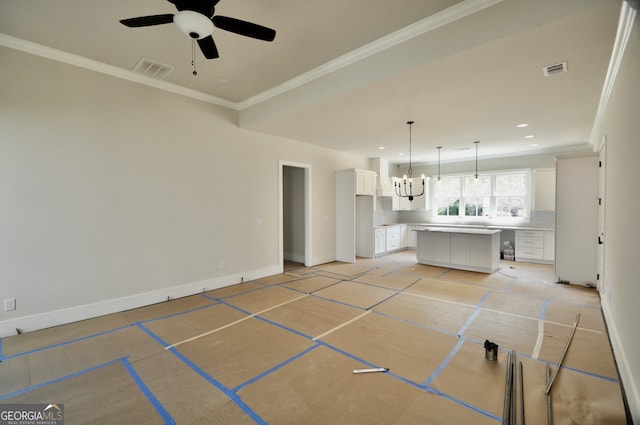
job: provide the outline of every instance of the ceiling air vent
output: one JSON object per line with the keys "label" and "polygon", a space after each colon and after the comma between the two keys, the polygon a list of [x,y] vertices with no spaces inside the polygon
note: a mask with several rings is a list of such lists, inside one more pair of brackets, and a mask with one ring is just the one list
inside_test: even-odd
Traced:
{"label": "ceiling air vent", "polygon": [[543,67],[543,72],[545,77],[549,77],[549,76],[557,74],[566,72],[567,70],[567,61],[559,63],[550,65]]}
{"label": "ceiling air vent", "polygon": [[143,75],[154,79],[163,80],[169,73],[173,71],[174,67],[147,59],[148,58],[141,58],[135,66],[132,71],[135,73]]}

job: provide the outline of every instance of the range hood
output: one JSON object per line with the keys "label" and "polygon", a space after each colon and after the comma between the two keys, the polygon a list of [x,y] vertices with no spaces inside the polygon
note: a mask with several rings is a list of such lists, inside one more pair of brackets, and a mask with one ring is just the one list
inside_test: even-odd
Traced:
{"label": "range hood", "polygon": [[373,158],[371,161],[371,166],[372,170],[376,171],[378,176],[377,179],[377,187],[376,196],[395,196],[394,186],[389,177],[388,164],[388,160],[379,158]]}

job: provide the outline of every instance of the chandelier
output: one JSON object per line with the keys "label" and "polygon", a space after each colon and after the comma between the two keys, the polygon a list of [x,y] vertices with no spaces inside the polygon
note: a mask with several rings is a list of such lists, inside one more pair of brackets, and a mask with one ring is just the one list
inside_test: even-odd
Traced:
{"label": "chandelier", "polygon": [[[409,126],[409,158],[408,179],[405,175],[402,183],[399,182],[395,182],[394,185],[396,195],[400,197],[407,198],[410,202],[416,197],[424,195],[425,190],[425,179],[423,175],[422,180],[422,189],[421,193],[417,194],[413,194],[412,181],[412,172],[411,149],[411,126],[415,123],[412,121],[408,121],[407,123]],[[409,180],[408,189],[407,186],[407,180]]]}

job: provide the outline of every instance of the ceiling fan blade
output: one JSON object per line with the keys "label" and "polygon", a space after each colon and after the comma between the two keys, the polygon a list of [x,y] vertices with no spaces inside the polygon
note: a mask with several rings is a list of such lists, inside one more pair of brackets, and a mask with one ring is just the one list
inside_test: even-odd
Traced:
{"label": "ceiling fan blade", "polygon": [[218,51],[214,41],[211,35],[204,38],[197,40],[199,46],[202,52],[207,59],[214,59],[219,57]]}
{"label": "ceiling fan blade", "polygon": [[139,17],[132,18],[120,20],[119,22],[128,27],[142,27],[158,25],[172,23],[174,15],[172,14],[164,14],[160,15],[155,15]]}
{"label": "ceiling fan blade", "polygon": [[273,41],[276,34],[275,30],[253,23],[225,16],[214,16],[212,20],[215,26],[221,29],[245,36],[266,41]]}

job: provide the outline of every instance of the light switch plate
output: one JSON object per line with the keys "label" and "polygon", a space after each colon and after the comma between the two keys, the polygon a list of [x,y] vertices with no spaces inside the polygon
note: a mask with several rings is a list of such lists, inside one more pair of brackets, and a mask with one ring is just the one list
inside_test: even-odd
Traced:
{"label": "light switch plate", "polygon": [[11,298],[9,299],[5,299],[4,302],[4,310],[7,311],[12,311],[16,309],[16,300],[15,298]]}

